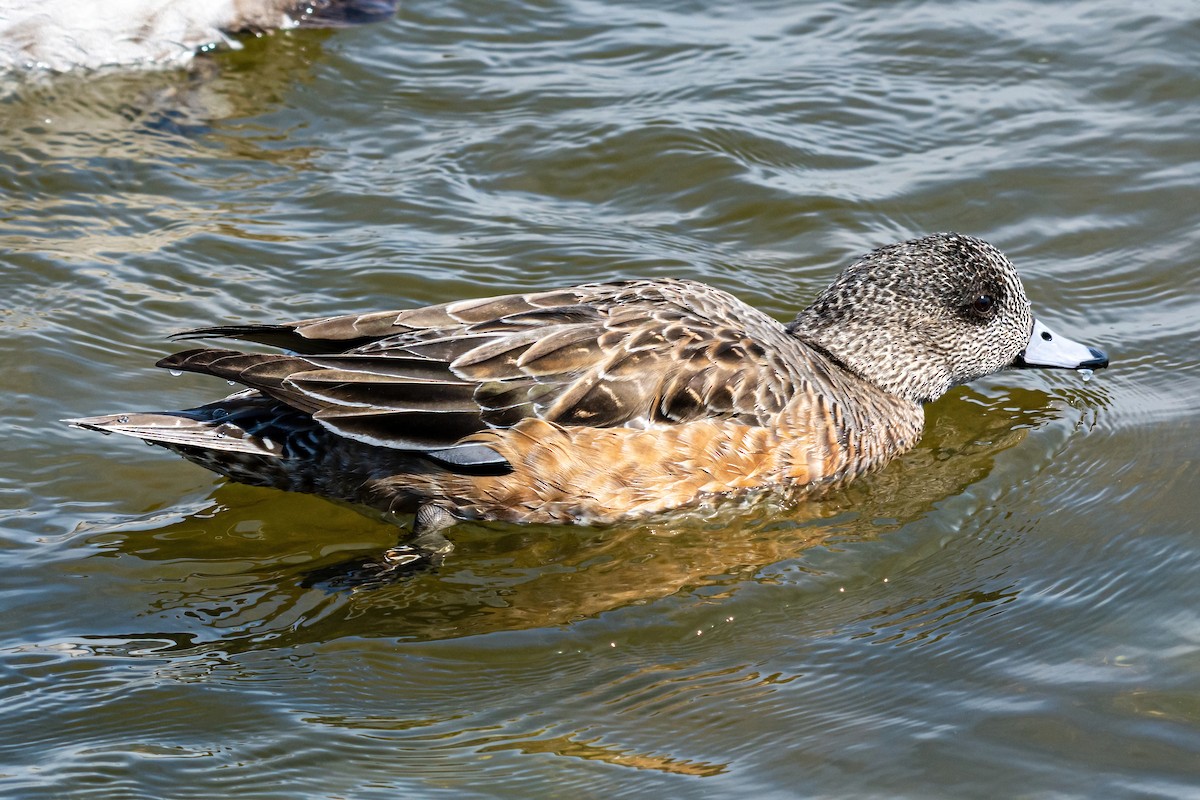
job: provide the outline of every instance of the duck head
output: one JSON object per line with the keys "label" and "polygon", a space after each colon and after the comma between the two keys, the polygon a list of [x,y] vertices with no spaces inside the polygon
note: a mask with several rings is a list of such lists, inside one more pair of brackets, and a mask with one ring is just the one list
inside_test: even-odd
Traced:
{"label": "duck head", "polygon": [[894,394],[922,403],[932,401],[957,385],[1009,368],[1047,367],[1073,369],[1099,369],[1109,365],[1105,353],[1058,335],[1034,318],[1029,301],[1013,265],[998,249],[977,238],[945,232],[879,248],[850,265],[787,327],[794,336],[823,351],[862,378]]}

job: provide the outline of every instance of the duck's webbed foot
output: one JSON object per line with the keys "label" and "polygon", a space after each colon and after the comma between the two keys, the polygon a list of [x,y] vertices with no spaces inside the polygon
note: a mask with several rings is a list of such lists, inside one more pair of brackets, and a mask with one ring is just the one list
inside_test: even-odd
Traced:
{"label": "duck's webbed foot", "polygon": [[439,566],[443,563],[446,555],[453,550],[453,543],[441,532],[459,521],[441,506],[426,505],[419,508],[414,521],[412,535],[396,546],[375,557],[360,559],[326,568],[311,574],[304,584],[328,583],[333,588],[368,588],[382,586]]}
{"label": "duck's webbed foot", "polygon": [[442,564],[446,555],[453,550],[453,543],[441,532],[457,523],[457,519],[441,506],[427,504],[419,507],[414,520],[412,537],[407,541],[387,550],[383,555],[383,561],[391,565],[391,569],[411,571],[425,566],[436,567]]}

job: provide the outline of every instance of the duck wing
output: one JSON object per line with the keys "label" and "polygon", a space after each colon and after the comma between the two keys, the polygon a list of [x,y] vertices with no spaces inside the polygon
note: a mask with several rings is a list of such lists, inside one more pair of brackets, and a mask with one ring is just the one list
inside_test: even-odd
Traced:
{"label": "duck wing", "polygon": [[641,427],[710,418],[761,426],[822,369],[779,322],[719,290],[691,281],[656,280],[584,285],[569,289],[468,300],[408,310],[313,319],[282,325],[221,326],[185,332],[175,338],[227,337],[268,344],[291,352],[266,354],[209,348],[185,351],[161,360],[158,366],[219,376],[246,385],[308,414],[332,432],[360,441],[405,450],[440,450],[480,430],[509,427],[529,417],[564,425]]}

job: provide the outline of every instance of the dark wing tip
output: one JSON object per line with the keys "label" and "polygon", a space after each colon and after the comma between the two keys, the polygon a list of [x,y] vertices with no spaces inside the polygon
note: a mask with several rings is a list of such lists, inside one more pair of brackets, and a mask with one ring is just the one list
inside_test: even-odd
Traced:
{"label": "dark wing tip", "polygon": [[[274,324],[252,324],[211,326],[176,332],[168,336],[173,341],[215,338],[223,338],[254,342],[294,353],[324,355],[340,353],[367,343],[389,332],[375,330],[378,325],[365,332],[357,328],[355,324],[361,317],[331,317],[290,323]],[[390,321],[391,312],[381,315]]]}
{"label": "dark wing tip", "polygon": [[247,324],[243,325],[228,325],[210,326],[179,331],[171,334],[167,337],[172,341],[212,338],[225,338],[244,339],[256,341],[264,337],[289,337],[295,333],[295,326],[287,324]]}

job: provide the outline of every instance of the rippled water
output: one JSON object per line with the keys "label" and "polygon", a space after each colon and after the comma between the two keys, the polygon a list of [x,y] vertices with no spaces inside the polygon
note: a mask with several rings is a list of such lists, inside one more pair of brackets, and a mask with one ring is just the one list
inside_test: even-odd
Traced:
{"label": "rippled water", "polygon": [[[901,797],[1195,797],[1200,794],[1200,543],[1197,539],[1200,249],[1200,11],[1193,2],[724,3],[482,2],[406,3],[392,22],[354,29],[279,33],[211,57],[196,72],[120,73],[4,81],[0,109],[0,339],[8,428],[0,458],[0,694],[0,789],[9,797]],[[170,331],[217,322],[288,319],[632,275],[700,277],[787,319],[849,259],[879,244],[935,230],[958,230],[994,241],[1018,263],[1038,313],[1060,332],[1109,350],[1114,366],[1085,383],[1076,374],[1005,374],[955,391],[932,407],[921,446],[886,469],[799,511],[617,529],[464,526],[443,569],[379,589],[334,591],[310,579],[316,570],[392,544],[394,528],[321,500],[229,484],[160,450],[64,428],[57,419],[136,407],[186,407],[226,387],[152,369]]]}

